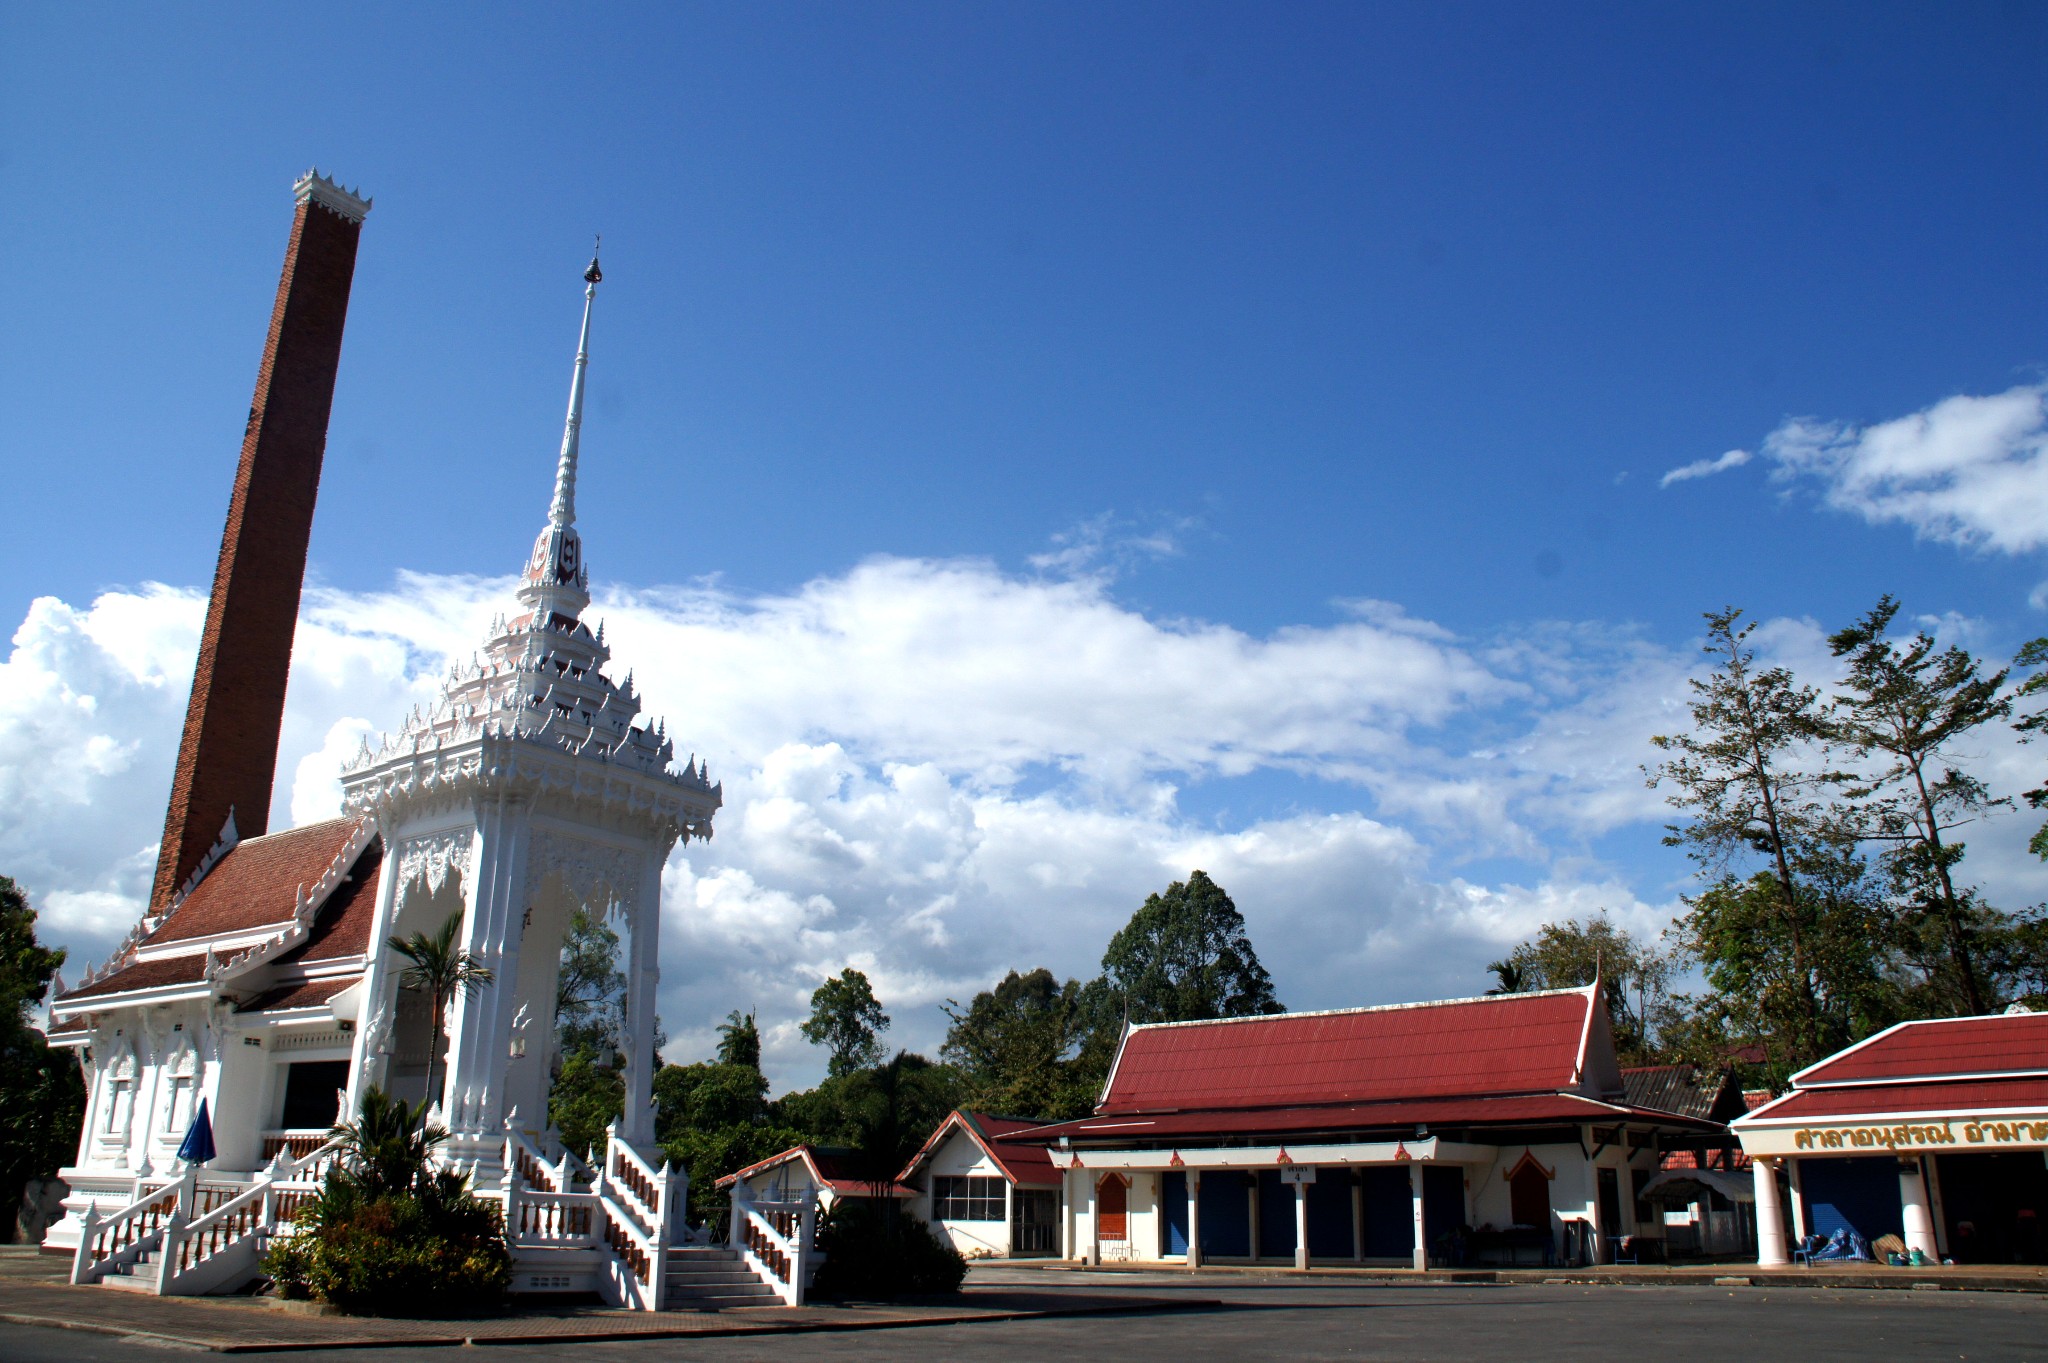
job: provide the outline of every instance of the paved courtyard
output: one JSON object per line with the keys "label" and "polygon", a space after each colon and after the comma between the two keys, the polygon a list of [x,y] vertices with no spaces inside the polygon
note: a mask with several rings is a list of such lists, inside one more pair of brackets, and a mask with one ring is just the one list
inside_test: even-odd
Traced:
{"label": "paved courtyard", "polygon": [[[1105,1293],[1150,1303],[1183,1299],[1188,1309],[1174,1310],[714,1337],[476,1345],[503,1359],[559,1357],[572,1349],[581,1363],[652,1363],[656,1360],[921,1360],[1113,1357],[1123,1363],[1198,1363],[1202,1360],[1512,1360],[1517,1363],[1615,1358],[1700,1361],[1879,1359],[2048,1360],[2048,1295],[2022,1293],[1745,1287],[1323,1283],[1282,1276],[1220,1276],[1193,1283],[1176,1274],[1121,1275],[1111,1284],[1099,1275],[977,1269],[970,1294],[1025,1290],[1101,1307]],[[9,1363],[90,1363],[162,1359],[169,1345],[112,1335],[34,1326],[0,1325],[0,1358]],[[378,1360],[447,1360],[448,1347],[398,1345],[375,1350]],[[358,1350],[294,1350],[292,1359],[361,1363]]]}

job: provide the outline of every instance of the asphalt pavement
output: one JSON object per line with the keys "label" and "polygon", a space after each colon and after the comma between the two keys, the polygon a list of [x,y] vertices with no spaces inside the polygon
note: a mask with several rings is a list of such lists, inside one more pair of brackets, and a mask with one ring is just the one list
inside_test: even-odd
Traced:
{"label": "asphalt pavement", "polygon": [[[2029,1293],[1685,1286],[1325,1284],[1284,1277],[1208,1278],[1196,1284],[1179,1274],[1125,1276],[1113,1289],[1154,1302],[1182,1293],[1221,1304],[1176,1312],[1064,1317],[772,1336],[473,1346],[466,1351],[512,1362],[575,1355],[579,1363],[646,1363],[674,1359],[717,1363],[864,1360],[1113,1360],[1117,1363],[1204,1363],[1208,1360],[1504,1360],[1508,1363],[1575,1363],[1608,1358],[1678,1363],[1766,1360],[1812,1363],[1828,1360],[2037,1360],[2048,1363],[2048,1297]],[[0,1326],[0,1359],[8,1363],[161,1363],[166,1347],[135,1339],[42,1327]],[[1101,1276],[1036,1271],[1013,1276],[1040,1291],[1070,1287],[1098,1299],[1106,1287]],[[449,1363],[447,1347],[377,1348],[377,1363]],[[293,1351],[294,1362],[369,1363],[362,1350]],[[1002,1287],[1015,1271],[977,1267],[975,1284]]]}

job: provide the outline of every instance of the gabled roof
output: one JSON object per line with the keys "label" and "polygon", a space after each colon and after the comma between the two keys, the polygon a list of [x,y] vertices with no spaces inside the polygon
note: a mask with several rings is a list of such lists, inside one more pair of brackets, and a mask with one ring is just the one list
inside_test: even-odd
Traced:
{"label": "gabled roof", "polygon": [[995,1143],[1012,1134],[1042,1128],[1045,1124],[1039,1120],[977,1113],[957,1108],[942,1122],[897,1177],[905,1184],[933,1157],[949,1135],[957,1130],[971,1140],[999,1169],[1010,1183],[1026,1186],[1058,1187],[1062,1177],[1044,1148],[1011,1144],[999,1146]]}
{"label": "gabled roof", "polygon": [[1389,1140],[1400,1134],[1414,1135],[1417,1127],[1468,1127],[1646,1123],[1704,1133],[1721,1131],[1719,1123],[1589,1098],[1575,1093],[1405,1099],[1361,1104],[1332,1104],[1257,1109],[1217,1108],[1141,1114],[1109,1114],[1025,1130],[1002,1138],[1007,1149],[1028,1142],[1046,1146],[1064,1137],[1073,1141],[1159,1143],[1180,1138],[1346,1136],[1376,1131]]}
{"label": "gabled roof", "polygon": [[242,841],[228,851],[143,942],[144,947],[287,924],[292,920],[298,888],[313,886],[347,846],[358,822],[344,817]]}
{"label": "gabled roof", "polygon": [[1894,1026],[1813,1065],[1791,1077],[1795,1087],[1812,1088],[1842,1084],[1933,1080],[1972,1076],[2048,1074],[2048,1013],[2022,1013],[1960,1018],[1910,1021]]}
{"label": "gabled roof", "polygon": [[[855,1163],[855,1152],[846,1148],[800,1145],[787,1149],[716,1180],[716,1187],[728,1188],[738,1181],[792,1162],[802,1162],[815,1186],[831,1189],[837,1195],[854,1197],[873,1196],[876,1191],[873,1184],[861,1177]],[[912,1197],[916,1191],[898,1182],[886,1186],[885,1194],[896,1197]]]}
{"label": "gabled roof", "polygon": [[1695,1064],[1683,1064],[1627,1068],[1621,1071],[1625,1097],[1629,1104],[1717,1122],[1728,1122],[1748,1110],[1742,1092],[1734,1086],[1732,1076],[1724,1072],[1717,1076],[1703,1075]]}
{"label": "gabled roof", "polygon": [[[242,994],[270,983],[287,986],[296,973],[321,973],[313,968],[367,954],[382,867],[381,841],[357,821],[343,818],[242,842],[228,849],[154,929],[136,937],[101,970],[54,1000],[68,1014],[89,999],[119,1007],[125,996],[182,985],[207,994],[219,988]],[[302,888],[307,896],[307,919],[298,915]],[[211,982],[207,974],[210,959],[218,967]],[[252,973],[258,965],[270,968],[266,974]]]}
{"label": "gabled roof", "polygon": [[[1592,1089],[1587,1063],[1612,1053],[1596,987],[1339,1011],[1135,1026],[1126,1034],[1098,1113],[1107,1115],[1191,1109],[1253,1108]],[[1614,1077],[1610,1058],[1603,1067]]]}

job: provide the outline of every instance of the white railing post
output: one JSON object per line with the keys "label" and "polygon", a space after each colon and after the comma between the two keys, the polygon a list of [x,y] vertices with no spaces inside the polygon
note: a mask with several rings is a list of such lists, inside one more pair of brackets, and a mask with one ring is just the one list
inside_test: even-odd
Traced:
{"label": "white railing post", "polygon": [[795,1305],[801,1306],[805,1301],[810,1283],[816,1230],[817,1202],[815,1197],[806,1199],[800,1212],[798,1252],[794,1269]]}
{"label": "white railing post", "polygon": [[101,1221],[96,1201],[88,1204],[81,1226],[81,1236],[74,1257],[70,1282],[75,1285],[82,1284],[89,1281],[89,1270],[94,1261],[93,1252]]}
{"label": "white railing post", "polygon": [[188,1219],[182,1203],[174,1207],[166,1222],[158,1249],[158,1276],[153,1290],[156,1295],[164,1295],[165,1288],[175,1276],[177,1260],[181,1248]]}

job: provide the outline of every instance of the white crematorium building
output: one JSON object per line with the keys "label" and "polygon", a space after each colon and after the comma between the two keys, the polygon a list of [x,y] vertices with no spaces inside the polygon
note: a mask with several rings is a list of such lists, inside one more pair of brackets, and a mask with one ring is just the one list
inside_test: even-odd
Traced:
{"label": "white crematorium building", "polygon": [[[592,307],[600,274],[593,259],[552,503],[510,610],[493,624],[480,650],[452,667],[437,702],[358,755],[342,773],[346,812],[339,819],[238,841],[232,822],[175,898],[142,920],[112,958],[55,998],[52,1040],[81,1054],[90,1098],[77,1161],[60,1174],[72,1190],[46,1244],[74,1254],[74,1279],[182,1293],[228,1290],[253,1276],[259,1252],[332,1155],[327,1131],[373,1086],[434,1105],[452,1136],[439,1158],[473,1172],[478,1191],[505,1198],[519,1290],[600,1291],[617,1304],[655,1308],[668,1297],[684,1182],[654,1154],[651,1091],[662,868],[677,840],[709,837],[722,792],[642,711],[631,682],[611,679],[603,630],[585,622],[588,578],[574,521],[578,450]],[[546,1131],[561,944],[578,908],[616,921],[628,941],[626,1110],[594,1169]],[[434,1035],[428,997],[400,986],[403,961],[387,940],[437,928],[459,915],[459,945],[495,973],[494,983],[452,1001],[442,1037]],[[218,1156],[197,1169],[175,1157],[201,1101],[210,1110]]]}

